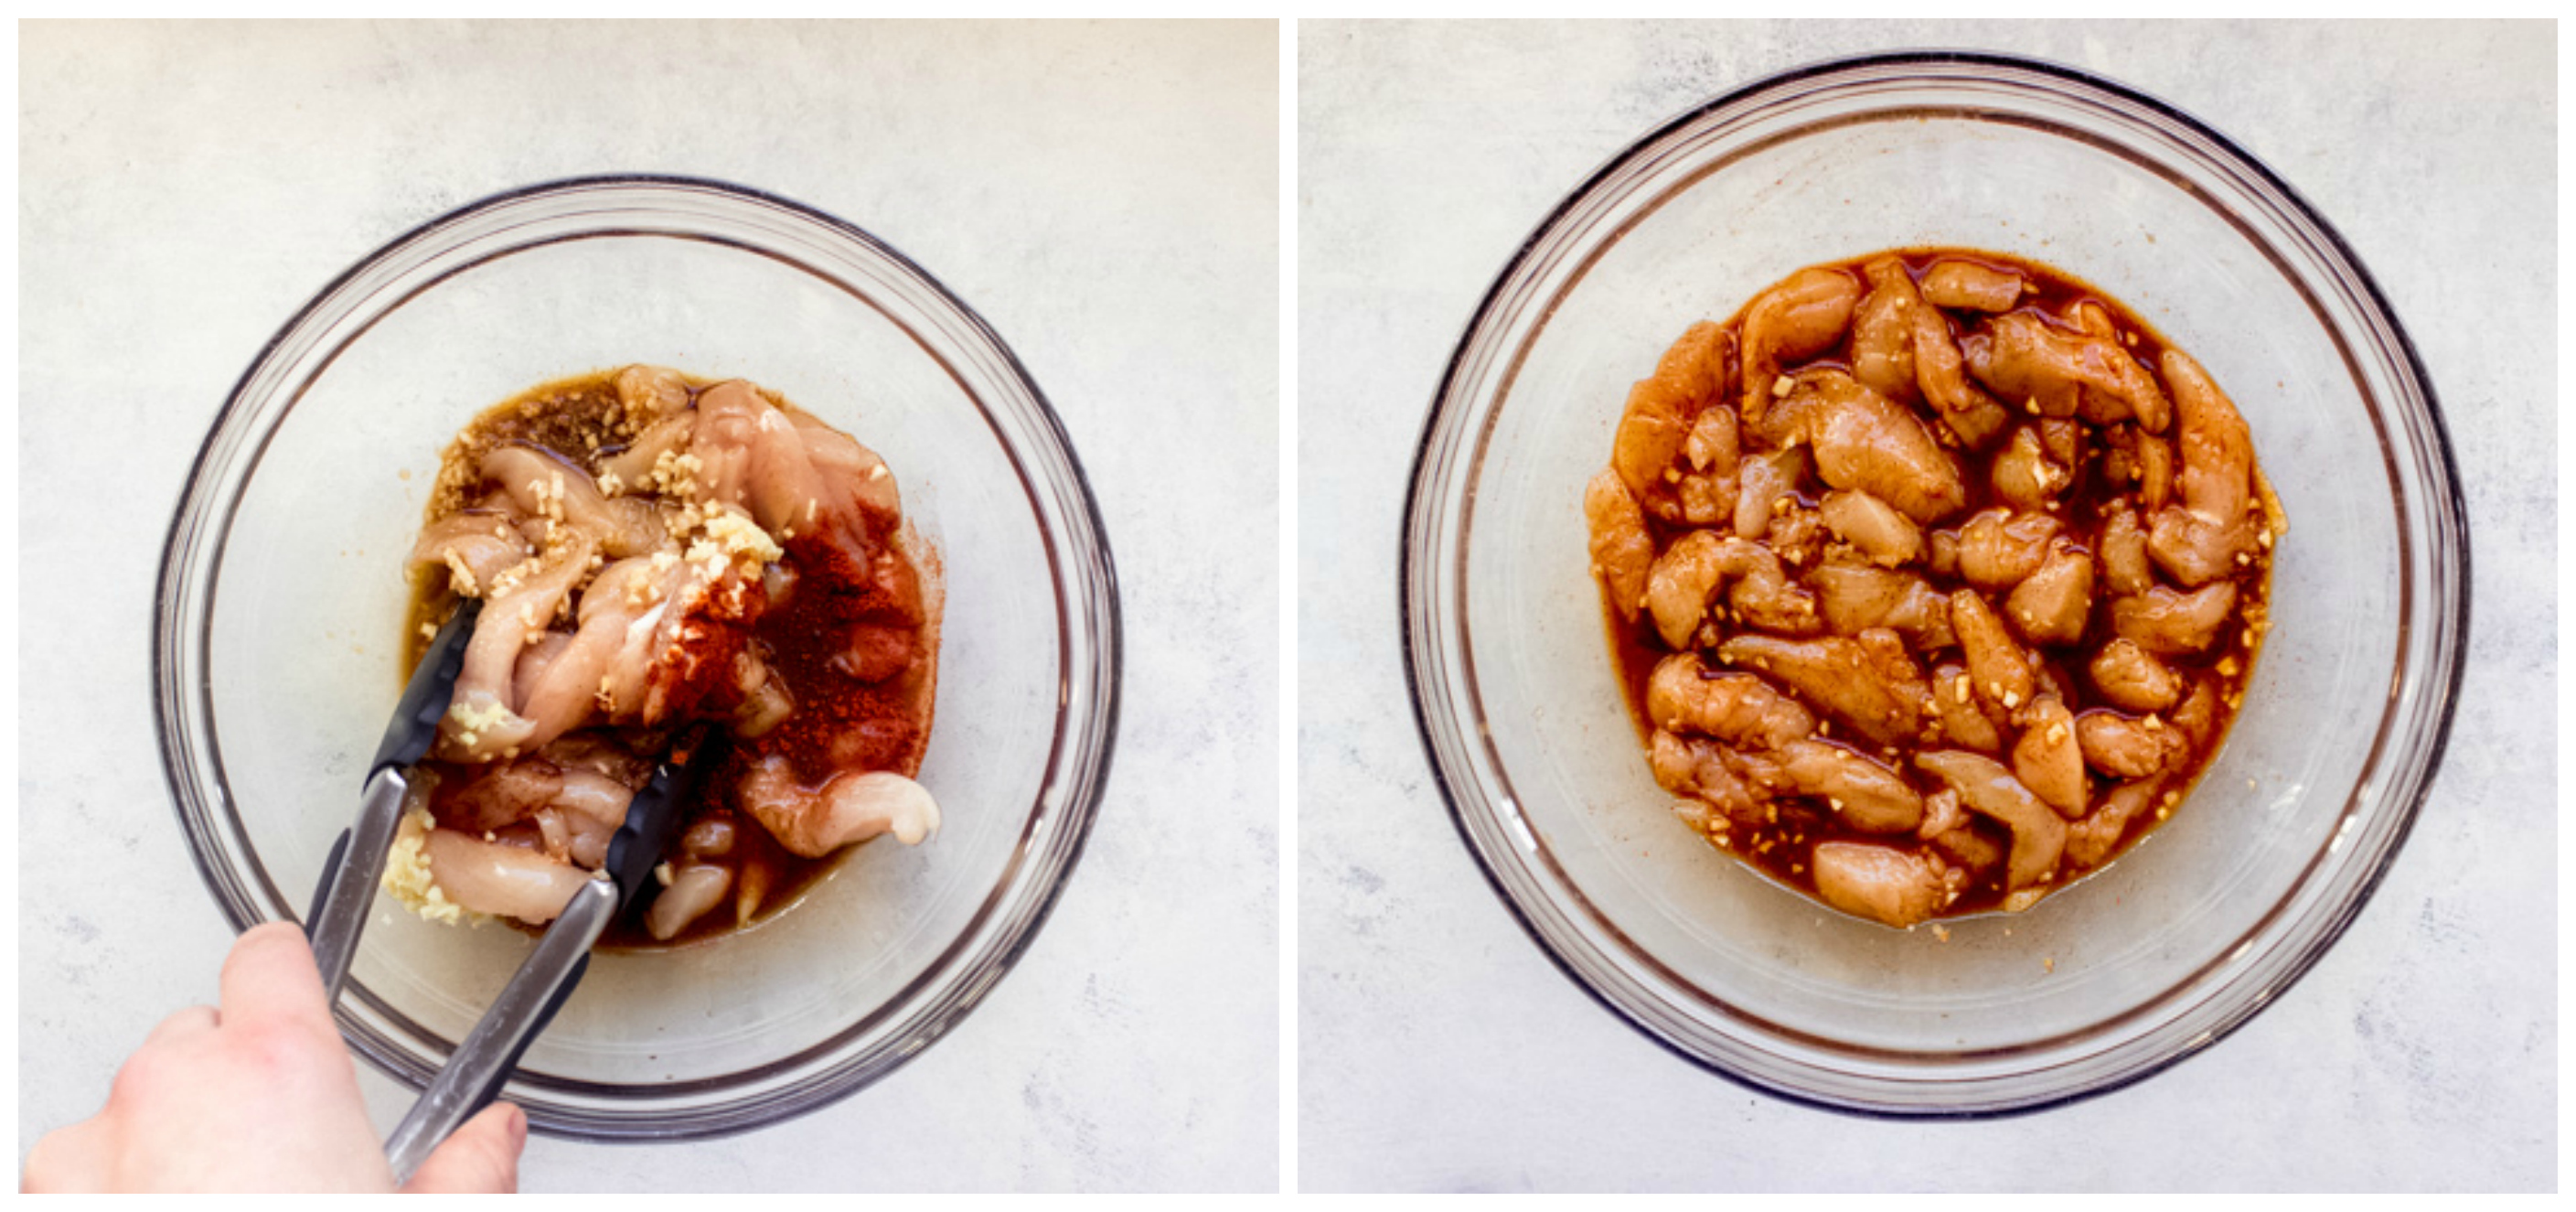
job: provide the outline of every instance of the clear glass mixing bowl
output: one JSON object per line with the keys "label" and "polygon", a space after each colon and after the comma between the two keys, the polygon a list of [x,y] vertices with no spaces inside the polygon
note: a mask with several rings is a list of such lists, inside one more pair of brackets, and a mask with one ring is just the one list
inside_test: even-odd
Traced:
{"label": "clear glass mixing bowl", "polygon": [[[944,830],[924,847],[861,846],[794,906],[745,933],[671,951],[602,954],[506,1088],[540,1131],[598,1140],[669,1139],[742,1131],[813,1109],[870,1083],[930,1044],[973,1008],[1029,943],[1081,849],[1101,796],[1116,725],[1120,635],[1116,581],[1095,505],[1065,435],[1037,387],[995,332],[921,268],[856,226],[785,200],[713,181],[622,176],[550,183],[480,201],[407,234],[357,264],[289,321],[244,375],[207,436],[170,532],[156,605],[155,693],[165,765],[183,828],[218,906],[236,928],[301,916],[400,689],[405,558],[445,441],[478,410],[545,379],[643,361],[765,384],[879,451],[898,475],[908,515],[943,558],[947,598],[935,725],[919,777],[942,801]],[[429,925],[379,896],[337,1013],[355,1050],[398,1080],[424,1085],[533,944],[516,930]]]}
{"label": "clear glass mixing bowl", "polygon": [[[1406,512],[1401,596],[1417,718],[1459,831],[1510,908],[1565,971],[1618,1015],[1688,1059],[1776,1094],[1837,1108],[1901,1116],[2024,1111],[2119,1086],[2205,1048],[2277,996],[2337,938],[2399,849],[2439,760],[2457,690],[2468,612],[2466,516],[2430,384],[2403,331],[2351,250],[2283,181],[2222,136],[2167,104],[2078,70],[1991,55],[1924,52],[1826,63],[1766,79],[1673,120],[1612,159],[1548,215],[1493,285],[1459,345],[1426,427]],[[1783,891],[1681,828],[1647,770],[1607,650],[1579,502],[1585,480],[1605,463],[1625,392],[1691,320],[1727,317],[1752,293],[1799,267],[1892,247],[1946,244],[2016,252],[2063,268],[2121,299],[2209,368],[2242,408],[2292,525],[2276,559],[2273,629],[2239,719],[2205,780],[2170,821],[2113,866],[2025,912],[1892,932]]]}

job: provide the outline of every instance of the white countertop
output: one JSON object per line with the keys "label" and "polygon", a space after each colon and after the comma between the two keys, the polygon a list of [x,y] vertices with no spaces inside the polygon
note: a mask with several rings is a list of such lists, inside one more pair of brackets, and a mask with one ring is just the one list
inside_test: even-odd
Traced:
{"label": "white countertop", "polygon": [[[1300,499],[1299,1174],[1304,1189],[2542,1189],[2556,1186],[2556,474],[2554,30],[2548,26],[1954,24],[1378,25],[1300,23]],[[2207,1053],[2133,1087],[2031,1119],[1931,1124],[1848,1119],[1762,1096],[1679,1061],[1598,1006],[1552,966],[1492,894],[1446,817],[1407,706],[1398,635],[1396,563],[1402,497],[1423,419],[1451,351],[1493,276],[1566,190],[1644,131],[1704,98],[1803,61],[1903,46],[1983,47],[2094,69],[2180,105],[2266,159],[2338,227],[2376,274],[2432,372],[2464,476],[2474,544],[2474,620],[2465,686],[2446,760],[2404,852],[2342,941],[2279,1001]]]}
{"label": "white countertop", "polygon": [[[1020,963],[960,1027],[882,1082],[826,1110],[759,1133],[710,1143],[612,1149],[538,1138],[523,1162],[526,1190],[1273,1189],[1278,1179],[1277,407],[1279,42],[1271,23],[1174,26],[23,25],[20,31],[20,642],[19,1147],[98,1108],[117,1063],[168,1012],[211,997],[229,934],[187,856],[159,767],[148,682],[154,575],[165,531],[196,447],[237,376],[281,323],[349,263],[409,228],[483,195],[545,179],[621,170],[707,176],[755,185],[857,222],[927,267],[1003,334],[1058,409],[1094,486],[1121,578],[1126,642],[1123,715],[1105,807],[1071,882]],[[367,1069],[370,1112],[388,1130],[411,1095]]]}

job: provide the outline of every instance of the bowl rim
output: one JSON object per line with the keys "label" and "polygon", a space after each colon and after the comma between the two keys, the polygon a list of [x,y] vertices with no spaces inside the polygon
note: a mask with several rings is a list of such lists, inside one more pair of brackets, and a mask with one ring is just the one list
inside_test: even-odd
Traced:
{"label": "bowl rim", "polygon": [[[881,238],[837,215],[767,190],[709,177],[661,173],[602,173],[549,179],[501,190],[445,210],[368,250],[317,290],[263,342],[206,426],[165,532],[151,615],[151,687],[160,767],[192,861],[216,906],[236,933],[270,920],[235,905],[209,839],[213,826],[192,816],[180,751],[203,747],[220,786],[222,757],[212,734],[197,740],[187,698],[205,699],[208,683],[183,684],[184,649],[211,625],[215,580],[240,490],[217,483],[219,444],[237,425],[248,425],[246,396],[291,339],[339,304],[342,319],[373,296],[341,299],[354,282],[440,232],[493,212],[547,198],[608,190],[663,190],[764,207],[842,241],[915,282],[997,360],[997,371],[1027,397],[1027,442],[996,434],[1032,501],[1043,493],[1064,505],[1062,525],[1037,517],[1040,532],[1060,536],[1047,544],[1060,668],[1055,722],[1035,802],[1028,807],[1011,863],[943,955],[989,930],[998,936],[987,954],[935,961],[874,1009],[789,1055],[716,1077],[630,1086],[512,1072],[511,1082],[594,1096],[637,1090],[688,1091],[809,1068],[802,1078],[712,1106],[619,1113],[529,1109],[532,1132],[597,1143],[714,1139],[748,1132],[826,1108],[898,1070],[962,1021],[1017,964],[1048,919],[1085,850],[1107,788],[1123,705],[1123,607],[1111,545],[1094,490],[1057,411],[1016,352],[976,310],[927,269]],[[522,252],[604,235],[681,238],[772,261],[839,291],[893,323],[954,377],[953,355],[932,348],[917,327],[818,267],[736,239],[610,226],[508,245],[420,279],[340,341],[307,377],[305,388],[387,315],[457,276]],[[356,1019],[348,1003],[361,1002],[416,1028],[352,978],[332,1013],[351,1049],[387,1076],[418,1091],[428,1076],[405,1051]],[[892,1009],[917,1000],[924,1009],[910,1028],[860,1055],[826,1060]],[[216,536],[196,619],[178,614],[191,568],[192,518]],[[291,405],[254,438],[251,473]],[[1052,849],[1031,845],[1030,833],[1043,821],[1061,838]],[[1012,884],[1034,879],[1024,908],[1007,904]],[[1068,688],[1081,679],[1096,684],[1089,703]],[[238,818],[227,792],[212,808]],[[1032,456],[1061,462],[1061,474],[1028,461]],[[1044,801],[1061,788],[1062,803],[1049,812]],[[221,515],[198,519],[211,503]],[[1093,735],[1067,737],[1069,725]]]}
{"label": "bowl rim", "polygon": [[[2445,758],[2465,669],[2471,622],[2472,561],[2467,505],[2451,440],[2434,385],[2417,347],[2366,264],[2322,213],[2261,158],[2181,107],[2103,75],[2047,59],[1973,49],[1915,49],[1865,53],[1810,61],[1759,77],[1703,100],[1637,135],[1572,186],[1515,247],[1468,317],[1427,409],[1399,518],[1397,598],[1405,681],[1418,740],[1452,826],[1492,893],[1550,964],[1595,1003],[1667,1053],[1747,1089],[1799,1105],[1867,1119],[1898,1121],[2002,1119],[2043,1112],[2131,1086],[2210,1049],[2295,985],[2338,940],[2378,887],[2407,841]],[[2267,988],[2167,1054],[2044,1096],[1994,1105],[1951,1107],[1849,1101],[1757,1077],[1690,1049],[1642,1019],[1578,970],[1571,956],[1535,921],[1471,829],[1428,706],[1414,592],[1416,550],[1412,538],[1426,505],[1425,484],[1447,415],[1464,405],[1453,398],[1468,359],[1505,292],[1562,220],[1600,186],[1668,138],[1705,118],[1802,82],[1880,69],[1904,67],[1982,67],[2029,73],[2102,93],[2206,140],[2218,158],[2249,173],[2319,235],[2336,261],[2350,271],[2368,314],[2384,323],[2403,362],[2394,368],[2422,397],[2442,506],[2433,516],[2455,518],[2456,573],[2446,600],[2428,590],[2427,607],[2438,615],[2445,606],[2457,622],[2440,657],[2446,667],[2422,764],[2397,809],[2398,819],[2384,850],[2347,898],[2327,912],[2317,932]],[[1473,771],[1459,771],[1456,780],[1476,783]]]}

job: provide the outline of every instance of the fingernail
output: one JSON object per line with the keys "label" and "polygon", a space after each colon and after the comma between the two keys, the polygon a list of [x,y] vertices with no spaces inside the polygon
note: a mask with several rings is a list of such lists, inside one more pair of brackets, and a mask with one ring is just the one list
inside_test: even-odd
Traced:
{"label": "fingernail", "polygon": [[528,1132],[528,1124],[524,1111],[515,1104],[504,1104],[509,1107],[508,1114],[508,1128],[514,1147],[524,1147]]}

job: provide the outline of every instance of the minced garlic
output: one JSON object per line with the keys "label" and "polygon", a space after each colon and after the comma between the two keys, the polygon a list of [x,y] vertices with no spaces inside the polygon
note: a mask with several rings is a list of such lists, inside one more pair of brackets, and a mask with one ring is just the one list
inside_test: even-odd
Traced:
{"label": "minced garlic", "polygon": [[403,816],[380,883],[396,900],[426,920],[451,924],[466,922],[480,926],[489,916],[466,909],[449,899],[435,883],[425,848],[426,838],[435,821],[426,808],[414,808]]}
{"label": "minced garlic", "polygon": [[455,727],[458,742],[469,749],[476,743],[479,733],[495,725],[517,719],[516,713],[504,704],[493,702],[478,708],[471,704],[460,702],[451,705],[446,719]]}
{"label": "minced garlic", "polygon": [[450,583],[455,592],[466,597],[480,596],[480,588],[469,566],[452,547],[439,553],[450,572]]}
{"label": "minced garlic", "polygon": [[708,519],[705,528],[708,537],[721,545],[727,554],[749,557],[762,563],[774,562],[782,558],[783,551],[767,532],[747,516],[726,510]]}

